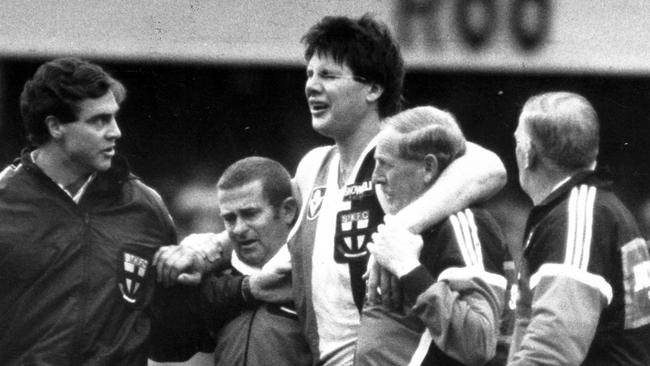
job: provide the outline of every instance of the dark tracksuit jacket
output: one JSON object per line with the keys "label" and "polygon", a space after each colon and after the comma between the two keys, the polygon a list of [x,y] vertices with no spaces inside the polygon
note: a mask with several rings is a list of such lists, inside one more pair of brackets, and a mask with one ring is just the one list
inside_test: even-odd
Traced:
{"label": "dark tracksuit jacket", "polygon": [[650,258],[645,240],[640,237],[640,232],[632,215],[612,192],[607,181],[594,172],[580,172],[553,191],[549,197],[533,208],[527,221],[523,254],[524,262],[519,277],[517,312],[509,365],[517,366],[546,364],[559,365],[650,365]]}
{"label": "dark tracksuit jacket", "polygon": [[215,366],[262,366],[266,365],[283,366],[307,366],[311,364],[312,357],[306,340],[303,335],[293,304],[274,304],[261,302],[245,296],[242,291],[242,281],[245,276],[233,267],[229,267],[218,273],[205,277],[202,282],[202,312],[213,335],[216,345],[215,352]]}
{"label": "dark tracksuit jacket", "polygon": [[160,246],[176,243],[176,236],[172,221],[159,195],[130,173],[124,160],[115,156],[111,170],[98,173],[77,204],[34,164],[26,150],[20,160],[0,172],[0,365],[18,365],[146,365],[150,349],[149,338],[152,324],[151,307],[155,285],[155,269],[150,267],[153,255]]}
{"label": "dark tracksuit jacket", "polygon": [[424,243],[420,257],[421,265],[399,279],[404,295],[404,306],[399,309],[390,309],[380,304],[365,303],[362,314],[354,365],[364,366],[383,365],[483,365],[495,356],[500,317],[502,312],[507,281],[503,274],[503,262],[506,257],[504,242],[496,222],[484,209],[466,209],[451,216],[446,220],[426,230],[422,235]]}

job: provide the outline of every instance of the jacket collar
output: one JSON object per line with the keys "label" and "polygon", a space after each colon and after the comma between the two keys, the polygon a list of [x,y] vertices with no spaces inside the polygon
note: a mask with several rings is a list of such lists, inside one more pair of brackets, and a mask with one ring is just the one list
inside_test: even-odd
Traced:
{"label": "jacket collar", "polygon": [[600,187],[606,187],[611,185],[611,177],[607,173],[600,171],[594,171],[588,170],[586,171],[581,171],[575,174],[568,180],[555,189],[552,193],[539,204],[533,207],[529,215],[526,226],[525,233],[527,235],[531,232],[535,225],[541,221],[547,214],[551,210],[563,200],[571,189],[575,186],[585,183],[591,184]]}
{"label": "jacket collar", "polygon": [[[89,189],[96,191],[105,191],[113,189],[130,179],[136,178],[130,173],[130,168],[126,159],[120,155],[114,155],[111,166],[107,171],[102,172],[98,172]],[[42,177],[46,178],[54,183],[34,162],[31,156],[31,149],[26,148],[22,150],[20,158],[18,159],[23,166],[29,171]]]}

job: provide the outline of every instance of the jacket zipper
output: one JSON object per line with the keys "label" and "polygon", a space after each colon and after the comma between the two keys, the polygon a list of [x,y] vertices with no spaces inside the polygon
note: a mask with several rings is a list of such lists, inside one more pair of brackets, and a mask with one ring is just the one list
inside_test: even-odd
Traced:
{"label": "jacket zipper", "polygon": [[90,251],[87,238],[89,230],[90,217],[88,213],[83,213],[83,228],[81,238],[81,247],[80,249],[83,257],[82,260],[82,274],[79,292],[79,299],[80,303],[76,337],[74,344],[73,353],[71,359],[75,361],[71,364],[77,365],[83,359],[83,355],[86,350],[86,344],[83,340],[85,339],[84,334],[88,309],[88,278],[89,278],[88,274]]}
{"label": "jacket zipper", "polygon": [[251,315],[251,316],[247,333],[246,342],[244,351],[244,355],[243,366],[247,366],[248,364],[248,355],[249,351],[250,341],[253,325],[254,320],[257,312],[259,310],[255,309]]}

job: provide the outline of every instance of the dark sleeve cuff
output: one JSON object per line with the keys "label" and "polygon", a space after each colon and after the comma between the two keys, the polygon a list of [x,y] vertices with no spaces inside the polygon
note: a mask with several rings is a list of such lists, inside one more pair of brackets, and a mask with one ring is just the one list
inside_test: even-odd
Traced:
{"label": "dark sleeve cuff", "polygon": [[207,308],[203,310],[212,310],[219,309],[223,307],[243,307],[246,303],[245,299],[242,295],[241,287],[244,276],[232,275],[221,276],[221,277],[212,275],[204,277],[201,282],[201,290],[203,301],[203,305]]}
{"label": "dark sleeve cuff", "polygon": [[262,303],[255,298],[251,291],[250,284],[250,276],[246,275],[248,276],[244,276],[240,282],[240,292],[243,300],[247,307],[252,309],[257,307]]}
{"label": "dark sleeve cuff", "polygon": [[399,281],[404,293],[407,304],[411,305],[415,303],[417,297],[433,284],[435,283],[435,280],[424,266],[420,265],[400,278]]}

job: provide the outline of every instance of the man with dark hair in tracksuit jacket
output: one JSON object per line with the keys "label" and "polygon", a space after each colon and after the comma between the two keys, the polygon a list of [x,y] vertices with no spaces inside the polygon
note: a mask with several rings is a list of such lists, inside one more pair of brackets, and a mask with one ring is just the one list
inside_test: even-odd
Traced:
{"label": "man with dark hair in tracksuit jacket", "polygon": [[[297,214],[297,204],[292,194],[291,176],[281,164],[271,159],[253,156],[236,161],[224,171],[217,184],[217,201],[226,230],[232,242],[233,250],[227,265],[218,265],[203,274],[200,284],[202,297],[194,302],[201,306],[192,309],[202,316],[215,341],[215,365],[220,366],[306,366],[311,364],[311,354],[293,305],[289,277],[277,288],[265,291],[258,281],[264,278],[265,264],[283,257],[281,251],[286,251],[284,244]],[[174,258],[184,250],[183,246],[165,246],[160,249],[154,262],[161,263]]]}
{"label": "man with dark hair in tracksuit jacket", "polygon": [[599,174],[594,172],[599,144],[599,126],[597,114],[589,101],[578,94],[567,92],[552,92],[531,97],[524,105],[515,134],[519,183],[535,204],[528,218],[524,235],[523,262],[519,277],[515,327],[509,357],[509,365],[650,365],[650,259],[647,246],[632,215],[614,194]]}
{"label": "man with dark hair in tracksuit jacket", "polygon": [[248,157],[234,163],[224,171],[217,185],[217,199],[225,227],[233,243],[230,266],[224,270],[204,276],[202,287],[204,309],[202,313],[207,316],[216,341],[215,365],[232,366],[308,366],[311,362],[311,355],[291,300],[290,283],[286,281],[286,286],[266,293],[259,293],[255,276],[262,271],[263,266],[273,258],[283,245],[297,214],[297,204],[292,195],[291,176],[281,164],[271,159],[259,157]]}
{"label": "man with dark hair in tracksuit jacket", "polygon": [[21,111],[28,137],[34,148],[25,150],[20,159],[0,172],[0,365],[146,365],[150,349],[151,305],[154,294],[155,274],[149,266],[158,247],[175,242],[175,231],[170,217],[159,195],[129,172],[126,161],[115,155],[115,142],[122,136],[115,117],[125,96],[125,87],[98,66],[75,58],[63,58],[44,63],[25,85],[21,97]]}

